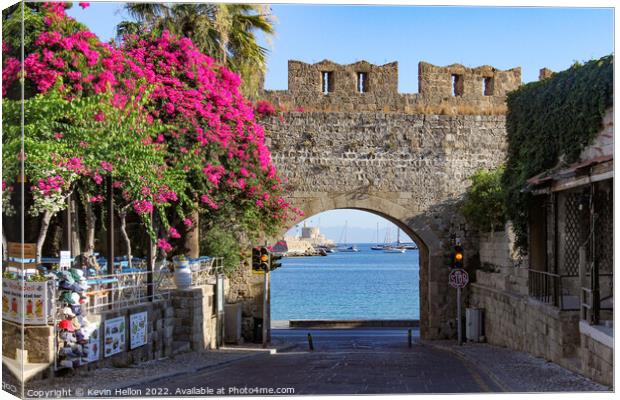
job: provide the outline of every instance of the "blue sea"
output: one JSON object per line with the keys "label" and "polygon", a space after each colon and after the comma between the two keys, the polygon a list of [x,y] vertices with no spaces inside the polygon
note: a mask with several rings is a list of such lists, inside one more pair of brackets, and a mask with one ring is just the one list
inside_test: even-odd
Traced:
{"label": "blue sea", "polygon": [[370,250],[371,244],[355,244],[360,251],[356,253],[331,253],[323,257],[291,257],[282,259],[282,267],[271,273],[271,320],[314,319],[419,319],[419,254],[417,250],[408,250],[404,253],[388,253]]}

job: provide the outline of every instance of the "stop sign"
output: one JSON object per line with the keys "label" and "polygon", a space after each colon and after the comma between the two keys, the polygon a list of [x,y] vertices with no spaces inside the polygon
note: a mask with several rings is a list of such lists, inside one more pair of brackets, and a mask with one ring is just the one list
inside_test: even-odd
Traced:
{"label": "stop sign", "polygon": [[452,269],[449,275],[449,285],[455,288],[463,288],[467,285],[469,281],[469,277],[466,271],[462,269]]}

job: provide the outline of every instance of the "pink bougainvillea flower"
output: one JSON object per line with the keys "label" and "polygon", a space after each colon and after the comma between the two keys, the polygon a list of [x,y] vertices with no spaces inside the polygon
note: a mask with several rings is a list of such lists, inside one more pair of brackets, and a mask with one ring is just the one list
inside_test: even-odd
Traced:
{"label": "pink bougainvillea flower", "polygon": [[133,203],[134,209],[138,214],[142,214],[151,213],[153,210],[153,205],[150,201],[146,200],[135,200]]}
{"label": "pink bougainvillea flower", "polygon": [[183,224],[187,227],[192,227],[193,225],[193,221],[191,219],[187,218],[186,217],[183,221]]}
{"label": "pink bougainvillea flower", "polygon": [[93,178],[93,180],[97,185],[101,185],[102,181],[103,183],[103,178],[99,173],[95,173],[92,178]]}
{"label": "pink bougainvillea flower", "polygon": [[113,169],[113,165],[110,163],[106,161],[102,161],[100,164],[102,169],[108,172],[111,172]]}
{"label": "pink bougainvillea flower", "polygon": [[170,227],[169,232],[170,237],[176,239],[181,237],[181,236],[177,230],[173,227]]}
{"label": "pink bougainvillea flower", "polygon": [[172,251],[173,249],[172,245],[165,239],[161,238],[157,240],[157,247],[161,248],[163,251],[168,252]]}
{"label": "pink bougainvillea flower", "polygon": [[79,2],[78,5],[83,9],[89,8],[90,4],[89,2]]}
{"label": "pink bougainvillea flower", "polygon": [[102,111],[98,111],[95,115],[94,117],[95,121],[101,122],[105,119],[105,115]]}
{"label": "pink bougainvillea flower", "polygon": [[63,134],[58,132],[54,133],[54,138],[57,140],[59,140],[63,138]]}

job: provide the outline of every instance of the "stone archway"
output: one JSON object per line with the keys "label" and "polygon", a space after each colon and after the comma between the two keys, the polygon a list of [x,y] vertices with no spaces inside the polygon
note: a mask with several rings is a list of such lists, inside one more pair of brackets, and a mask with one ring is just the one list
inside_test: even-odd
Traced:
{"label": "stone archway", "polygon": [[383,217],[396,225],[415,241],[419,248],[419,256],[420,276],[419,285],[420,307],[420,330],[422,338],[443,338],[450,337],[454,328],[449,316],[453,314],[452,309],[453,302],[443,304],[445,292],[440,290],[442,283],[445,285],[447,281],[447,272],[442,269],[445,252],[444,243],[432,228],[426,219],[414,214],[407,208],[379,195],[341,194],[333,197],[325,196],[308,201],[308,197],[303,197],[298,199],[290,198],[292,202],[304,212],[304,216],[299,217],[288,226],[283,233],[306,218],[327,211],[337,209],[353,209],[369,212]]}
{"label": "stone archway", "polygon": [[[398,63],[375,65],[363,62],[342,66],[326,60],[315,64],[289,61],[288,90],[264,91],[263,97],[280,106],[283,112],[264,119],[266,141],[278,171],[287,183],[287,197],[291,203],[309,215],[332,209],[353,208],[377,213],[393,221],[425,247],[420,273],[421,333],[424,339],[438,339],[454,337],[456,333],[456,292],[448,286],[451,257],[456,238],[464,245],[466,262],[477,247],[477,237],[458,213],[458,204],[469,184],[468,178],[479,169],[491,169],[503,164],[506,154],[505,95],[520,86],[520,68],[503,71],[487,66],[471,69],[458,64],[442,67],[419,63],[419,93],[398,93]],[[335,91],[325,94],[321,91],[321,76],[323,71],[332,71]],[[368,74],[368,92],[357,93],[355,83],[359,70]],[[481,75],[494,80],[493,93],[483,93]],[[462,77],[463,86],[458,96],[452,96],[454,74]]]}

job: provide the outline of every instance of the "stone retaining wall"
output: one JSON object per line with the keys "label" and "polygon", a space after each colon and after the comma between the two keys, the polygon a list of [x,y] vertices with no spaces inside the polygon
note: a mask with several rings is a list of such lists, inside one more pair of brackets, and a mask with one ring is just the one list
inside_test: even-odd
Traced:
{"label": "stone retaining wall", "polygon": [[173,336],[175,342],[184,342],[188,344],[192,351],[198,351],[208,349],[215,349],[217,345],[217,316],[215,310],[215,285],[204,285],[182,290],[176,290],[172,295],[172,305],[175,311]]}
{"label": "stone retaining wall", "polygon": [[[53,335],[54,329],[50,326],[24,326],[24,332],[25,344],[23,348],[28,350],[28,361],[32,363],[49,363],[53,362],[55,356],[53,353]],[[21,348],[21,327],[15,323],[2,320],[2,355],[14,359],[16,358],[16,349]]]}
{"label": "stone retaining wall", "polygon": [[492,232],[480,233],[480,261],[482,265],[495,269],[503,267],[514,267],[520,264],[516,253],[513,246],[515,238],[510,223],[507,223],[504,230]]}
{"label": "stone retaining wall", "polygon": [[471,284],[470,306],[484,309],[486,339],[490,344],[508,347],[520,351],[524,351],[557,363],[570,369],[576,369],[570,360],[578,356],[579,340],[579,311],[564,311],[554,308],[523,295],[511,293],[501,288],[495,288],[485,285],[485,279],[477,273],[477,283]]}
{"label": "stone retaining wall", "polygon": [[[136,363],[160,358],[170,356],[173,350],[173,331],[175,322],[174,317],[175,311],[170,300],[163,300],[156,302],[143,304],[116,311],[103,312],[97,315],[101,317],[101,325],[100,330],[102,342],[105,334],[103,331],[105,320],[121,316],[125,317],[126,323],[126,342],[124,351],[109,357],[104,357],[102,344],[101,358],[99,361],[88,364],[88,370],[99,368],[112,366],[119,367],[124,367]],[[147,344],[132,350],[129,341],[129,316],[144,311],[148,312],[148,317]],[[89,321],[95,317],[88,316]]]}
{"label": "stone retaining wall", "polygon": [[[183,351],[213,349],[217,347],[217,314],[215,308],[215,285],[204,285],[182,290],[175,290],[170,293],[170,298],[149,303],[145,303],[118,310],[104,311],[87,314],[88,321],[99,325],[99,341],[100,355],[99,360],[78,367],[76,371],[83,369],[90,370],[107,367],[125,367],[132,364],[170,356]],[[28,363],[47,363],[51,368],[39,374],[39,378],[51,376],[52,370],[56,356],[54,346],[55,330],[53,326],[25,326],[25,348],[28,352]],[[125,317],[125,345],[119,353],[106,357],[104,353],[105,321],[119,317]],[[147,311],[147,343],[134,349],[130,348],[129,316]],[[3,355],[16,358],[16,348],[21,348],[21,326],[3,320],[3,333],[2,337]]]}
{"label": "stone retaining wall", "polygon": [[[613,348],[597,340],[593,337],[582,332],[580,336],[581,344],[581,364],[582,373],[594,380],[609,386],[613,386]],[[610,337],[608,341],[613,345],[613,337]]]}

